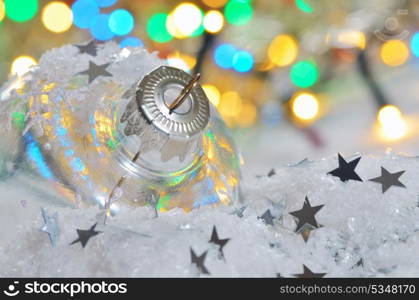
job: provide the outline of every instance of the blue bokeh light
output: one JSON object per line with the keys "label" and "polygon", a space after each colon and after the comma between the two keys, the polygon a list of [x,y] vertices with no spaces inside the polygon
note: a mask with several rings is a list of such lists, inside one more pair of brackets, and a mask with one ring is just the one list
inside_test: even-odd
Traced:
{"label": "blue bokeh light", "polygon": [[118,1],[116,0],[95,0],[95,1],[99,7],[108,7],[113,5]]}
{"label": "blue bokeh light", "polygon": [[142,47],[144,46],[143,42],[139,39],[135,37],[128,37],[124,39],[120,42],[120,47],[122,48],[130,46],[133,47]]}
{"label": "blue bokeh light", "polygon": [[217,47],[214,53],[214,59],[217,65],[223,68],[227,69],[232,67],[233,65],[233,58],[236,52],[236,48],[232,45],[228,44],[224,44]]}
{"label": "blue bokeh light", "polygon": [[419,32],[417,32],[412,36],[411,43],[411,49],[414,56],[419,57]]}
{"label": "blue bokeh light", "polygon": [[93,19],[89,29],[90,29],[90,32],[95,39],[99,40],[104,41],[112,39],[114,35],[112,31],[110,29],[108,23],[109,25],[109,15],[104,14],[100,14]]}
{"label": "blue bokeh light", "polygon": [[238,72],[247,72],[253,68],[254,62],[253,56],[248,52],[246,51],[238,51],[234,54],[233,59],[233,68]]}
{"label": "blue bokeh light", "polygon": [[90,25],[93,19],[94,18],[99,15],[99,8],[95,1],[93,0],[77,0],[77,1],[73,3],[72,7],[73,17],[73,21],[74,25],[80,28],[88,28]]}
{"label": "blue bokeh light", "polygon": [[116,35],[123,35],[127,34],[131,32],[134,26],[134,19],[131,13],[128,11],[124,9],[117,9],[110,14],[109,19],[109,27],[112,32]]}

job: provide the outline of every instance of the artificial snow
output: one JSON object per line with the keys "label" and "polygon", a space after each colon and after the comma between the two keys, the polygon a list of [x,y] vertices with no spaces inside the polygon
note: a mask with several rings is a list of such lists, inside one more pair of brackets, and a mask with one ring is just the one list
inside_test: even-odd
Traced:
{"label": "artificial snow", "polygon": [[[326,277],[419,277],[419,209],[418,204],[419,186],[417,182],[419,166],[419,158],[403,156],[388,153],[381,157],[363,156],[356,170],[363,182],[353,181],[343,182],[327,173],[337,167],[337,156],[317,161],[306,160],[289,166],[277,166],[273,176],[249,176],[242,184],[242,202],[231,206],[208,206],[186,213],[179,209],[158,213],[158,218],[151,207],[125,207],[120,213],[103,223],[103,212],[94,207],[72,208],[47,202],[23,185],[25,179],[18,174],[0,184],[0,225],[2,229],[0,239],[0,276],[85,277],[113,277],[117,276],[140,277],[276,277],[277,273],[288,278],[303,271],[303,263],[316,273],[327,273]],[[296,220],[288,213],[301,209],[306,195],[312,206],[325,205],[315,216],[320,228],[312,231],[307,242],[295,232]],[[383,195],[381,185],[367,180],[380,175],[381,165],[391,172],[407,170],[399,179],[407,188],[392,187]],[[58,221],[61,233],[55,247],[51,245],[47,234],[39,229],[43,226],[41,206],[51,215],[58,211]],[[97,222],[96,230],[103,232],[91,238],[84,249],[80,243],[69,245],[78,238],[76,229],[87,230]],[[199,255],[208,250],[205,264],[211,275],[202,275],[191,262],[190,247]],[[213,226],[216,226],[220,239],[231,238],[224,248],[225,260],[219,258],[217,245],[209,243]],[[259,218],[268,208],[275,218],[273,226],[267,225]],[[241,207],[246,207],[241,218],[237,212]]]}

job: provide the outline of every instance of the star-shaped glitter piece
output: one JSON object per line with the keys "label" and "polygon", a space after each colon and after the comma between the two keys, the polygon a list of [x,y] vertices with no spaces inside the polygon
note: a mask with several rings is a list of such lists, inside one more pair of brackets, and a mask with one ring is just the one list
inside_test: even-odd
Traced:
{"label": "star-shaped glitter piece", "polygon": [[349,180],[361,181],[362,183],[362,180],[355,171],[355,169],[361,158],[362,157],[359,157],[353,160],[348,163],[339,153],[338,155],[339,163],[339,167],[329,172],[328,174],[338,177],[341,181],[345,182]]}
{"label": "star-shaped glitter piece", "polygon": [[89,84],[93,82],[97,77],[101,76],[108,77],[114,76],[105,69],[110,65],[110,63],[102,64],[103,65],[98,65],[91,61],[89,61],[89,68],[86,70],[79,73],[77,74],[83,75],[87,75]]}
{"label": "star-shaped glitter piece", "polygon": [[301,209],[297,211],[290,212],[290,214],[298,219],[298,222],[296,230],[297,233],[303,231],[308,227],[306,226],[310,226],[313,228],[319,228],[319,226],[315,218],[315,214],[325,205],[321,205],[312,207],[307,196],[306,195],[305,200],[302,209]]}
{"label": "star-shaped glitter piece", "polygon": [[223,249],[230,239],[229,238],[225,239],[219,239],[218,234],[215,226],[214,225],[211,237],[209,241],[209,242],[219,246],[219,258],[225,259],[224,258],[224,256]]}
{"label": "star-shaped glitter piece", "polygon": [[368,180],[370,181],[382,184],[382,193],[384,193],[392,186],[396,186],[406,188],[406,186],[402,183],[401,183],[399,179],[401,175],[405,172],[404,170],[399,172],[393,173],[388,172],[384,167],[381,167],[381,176],[374,178]]}
{"label": "star-shaped glitter piece", "polygon": [[52,216],[48,216],[46,212],[43,208],[41,208],[41,212],[44,223],[44,225],[39,229],[43,232],[47,233],[49,237],[51,245],[54,247],[55,246],[57,241],[60,234],[60,232],[58,224],[58,214],[56,211]]}
{"label": "star-shaped glitter piece", "polygon": [[358,267],[362,267],[363,269],[364,265],[364,261],[363,258],[360,258],[357,262],[352,268],[356,267],[354,266]]}
{"label": "star-shaped glitter piece", "polygon": [[[240,218],[243,218],[244,214],[244,212],[247,208],[247,206],[244,206],[235,210],[230,214],[235,215],[236,215]],[[418,198],[419,200],[419,195]]]}
{"label": "star-shaped glitter piece", "polygon": [[275,218],[271,213],[270,209],[266,210],[264,214],[262,216],[258,216],[258,219],[264,220],[263,221],[265,224],[273,226],[274,225],[273,221]]}
{"label": "star-shaped glitter piece", "polygon": [[76,45],[74,46],[78,48],[80,54],[84,54],[84,53],[88,54],[92,56],[96,56],[97,54],[97,45],[94,40],[93,40],[88,43],[84,45]]}
{"label": "star-shaped glitter piece", "polygon": [[275,169],[271,169],[267,174],[268,175],[256,175],[256,179],[257,177],[258,179],[263,177],[267,177],[269,178],[275,175],[276,175],[276,173]]}
{"label": "star-shaped glitter piece", "polygon": [[192,248],[190,248],[191,259],[191,263],[196,265],[200,273],[209,275],[210,273],[204,264],[205,259],[208,252],[209,251],[206,251],[202,254],[199,256],[198,257]]}
{"label": "star-shaped glitter piece", "polygon": [[95,226],[96,228],[97,224],[96,222],[89,230],[85,230],[77,229],[77,231],[79,238],[72,242],[70,245],[80,242],[83,248],[86,246],[90,238],[102,232],[98,231],[95,231]]}
{"label": "star-shaped glitter piece", "polygon": [[295,277],[300,278],[322,278],[328,273],[314,273],[305,265],[303,265],[304,270],[303,273],[299,274],[294,274]]}

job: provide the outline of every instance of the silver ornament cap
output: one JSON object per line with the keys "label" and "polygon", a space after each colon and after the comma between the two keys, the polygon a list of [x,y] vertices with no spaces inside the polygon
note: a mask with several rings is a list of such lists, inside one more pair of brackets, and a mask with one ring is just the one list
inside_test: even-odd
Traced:
{"label": "silver ornament cap", "polygon": [[[136,102],[144,117],[158,129],[167,134],[182,137],[190,137],[201,132],[206,127],[210,115],[209,102],[201,86],[192,81],[196,78],[181,70],[173,67],[163,66],[150,73],[140,82],[136,95]],[[176,108],[172,109],[173,105],[180,96],[184,96],[183,101]],[[188,91],[184,90],[189,87]]]}
{"label": "silver ornament cap", "polygon": [[[182,169],[188,166],[202,154],[202,134],[209,121],[210,115],[210,108],[209,101],[202,88],[197,82],[199,78],[199,74],[193,76],[177,68],[166,66],[161,66],[148,74],[141,80],[135,88],[135,93],[131,94],[131,98],[120,119],[121,124],[125,126],[123,130],[126,139],[122,151],[126,153],[126,157],[131,158],[134,164],[137,160],[140,165],[156,170],[174,171]],[[180,158],[177,163],[171,159],[176,157]]]}

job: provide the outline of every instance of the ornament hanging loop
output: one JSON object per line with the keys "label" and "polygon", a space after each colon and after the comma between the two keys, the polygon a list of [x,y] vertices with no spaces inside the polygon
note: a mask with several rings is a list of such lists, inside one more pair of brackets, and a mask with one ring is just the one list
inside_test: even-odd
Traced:
{"label": "ornament hanging loop", "polygon": [[169,107],[169,114],[172,114],[174,110],[178,108],[186,99],[192,90],[192,89],[199,80],[201,76],[200,73],[196,73],[189,82],[184,88],[181,92],[179,96],[175,99]]}

